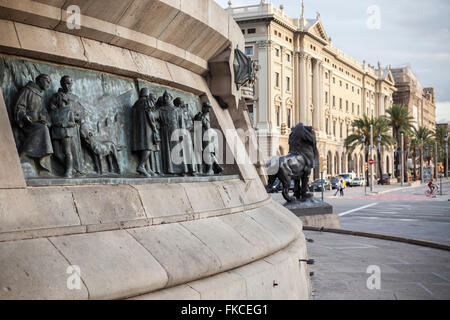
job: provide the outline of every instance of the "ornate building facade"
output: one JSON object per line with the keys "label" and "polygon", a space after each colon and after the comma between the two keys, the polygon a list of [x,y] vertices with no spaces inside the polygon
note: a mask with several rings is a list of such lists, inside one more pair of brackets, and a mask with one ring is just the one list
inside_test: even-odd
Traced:
{"label": "ornate building facade", "polygon": [[420,126],[425,127],[433,131],[436,129],[436,108],[434,88],[422,88],[422,87],[417,77],[408,66],[401,68],[393,68],[391,71],[395,81],[396,91],[393,96],[394,103],[403,105],[407,107],[410,113],[414,118],[414,124],[416,128]]}
{"label": "ornate building facade", "polygon": [[[327,175],[332,176],[346,172],[354,172],[363,175],[363,153],[359,148],[350,154],[344,146],[344,140],[352,131],[352,121],[364,115],[376,117],[385,114],[385,110],[393,104],[392,96],[395,91],[394,80],[389,68],[376,67],[359,62],[333,46],[323,26],[318,12],[315,19],[305,19],[303,4],[300,18],[291,18],[283,11],[283,7],[277,8],[273,5],[264,1],[257,5],[241,7],[232,7],[231,0],[227,10],[240,26],[246,40],[245,51],[260,67],[258,79],[254,88],[254,101],[249,100],[247,107],[253,120],[253,124],[260,136],[260,147],[265,149],[267,156],[285,154],[289,151],[288,140],[290,129],[299,122],[312,126],[316,132],[320,157],[327,158]],[[374,159],[377,165],[381,165],[383,173],[393,172],[393,151],[383,150],[381,163]],[[314,177],[318,176],[317,169]]]}

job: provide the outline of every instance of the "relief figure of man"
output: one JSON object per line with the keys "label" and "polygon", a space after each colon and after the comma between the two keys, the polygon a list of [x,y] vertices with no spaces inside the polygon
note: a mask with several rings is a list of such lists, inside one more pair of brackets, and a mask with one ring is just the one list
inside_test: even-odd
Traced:
{"label": "relief figure of man", "polygon": [[72,79],[68,76],[63,76],[60,81],[61,88],[51,97],[49,105],[49,111],[52,122],[51,135],[55,152],[55,156],[62,162],[65,168],[64,176],[68,178],[72,177],[73,169],[77,173],[82,173],[82,169],[80,131],[80,126],[83,119],[83,111],[76,95],[72,94]]}
{"label": "relief figure of man", "polygon": [[43,104],[43,92],[51,85],[51,80],[49,76],[45,74],[41,74],[36,77],[35,82],[29,81],[25,87],[21,91],[13,110],[14,117],[14,121],[21,130],[22,135],[21,144],[19,152],[21,158],[28,157],[36,160],[39,169],[51,172],[49,157],[53,153],[53,149],[51,141],[49,127],[50,125],[49,116],[46,109]]}
{"label": "relief figure of man", "polygon": [[136,171],[141,175],[148,177],[158,175],[154,172],[155,168],[148,167],[148,161],[152,154],[159,151],[160,138],[158,130],[156,126],[156,115],[154,107],[155,99],[153,95],[149,93],[148,88],[142,88],[139,94],[139,98],[133,106],[132,109],[132,124],[133,128],[132,139],[132,150],[139,153],[139,163]]}
{"label": "relief figure of man", "polygon": [[176,97],[173,102],[176,107],[179,114],[181,120],[180,127],[182,135],[180,141],[183,147],[182,149],[183,167],[183,174],[196,175],[196,171],[195,157],[193,145],[193,135],[192,133],[194,126],[193,118],[189,111],[188,106],[180,97]]}

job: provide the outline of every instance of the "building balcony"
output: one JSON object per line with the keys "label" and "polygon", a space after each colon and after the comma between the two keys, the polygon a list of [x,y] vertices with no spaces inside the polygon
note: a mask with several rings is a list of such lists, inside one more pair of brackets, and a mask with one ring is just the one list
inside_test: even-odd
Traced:
{"label": "building balcony", "polygon": [[241,19],[245,19],[254,18],[254,19],[272,17],[284,22],[290,25],[294,28],[298,28],[298,19],[295,19],[286,14],[284,11],[279,9],[270,3],[259,4],[247,6],[235,7],[229,7],[225,9],[237,22]]}
{"label": "building balcony", "polygon": [[249,100],[254,101],[255,99],[253,86],[249,87],[250,86],[244,86],[240,88],[242,89],[241,90],[242,96],[245,100]]}

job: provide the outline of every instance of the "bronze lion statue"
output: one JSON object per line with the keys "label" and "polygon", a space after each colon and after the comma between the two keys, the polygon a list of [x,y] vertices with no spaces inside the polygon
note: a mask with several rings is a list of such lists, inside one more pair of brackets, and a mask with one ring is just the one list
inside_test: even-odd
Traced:
{"label": "bronze lion statue", "polygon": [[[291,131],[289,138],[289,154],[282,156],[275,156],[268,160],[266,164],[268,175],[268,183],[267,188],[271,188],[277,177],[282,184],[282,195],[286,201],[291,202],[296,200],[305,201],[313,195],[307,192],[309,178],[314,165],[314,161],[318,155],[316,139],[315,133],[311,126],[305,126],[299,122]],[[294,182],[294,197],[289,196],[289,190],[292,179]]]}

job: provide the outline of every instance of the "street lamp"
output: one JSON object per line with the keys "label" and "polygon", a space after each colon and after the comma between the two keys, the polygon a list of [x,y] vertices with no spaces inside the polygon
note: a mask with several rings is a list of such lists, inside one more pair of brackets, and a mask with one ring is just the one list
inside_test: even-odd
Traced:
{"label": "street lamp", "polygon": [[[369,159],[373,161],[373,126],[371,123],[370,128],[370,138],[369,155]],[[370,164],[370,192],[374,191],[373,190],[373,164]]]}
{"label": "street lamp", "polygon": [[438,154],[437,147],[437,143],[435,140],[434,156],[434,178],[437,179],[437,160]]}
{"label": "street lamp", "polygon": [[444,176],[447,177],[448,177],[448,134],[446,133],[444,137],[445,141],[445,164],[444,171],[445,169]]}
{"label": "street lamp", "polygon": [[[364,163],[363,164],[363,168],[365,169],[365,163],[366,165],[365,154],[365,140],[366,138],[364,134],[362,134],[361,137],[362,146]],[[367,180],[367,174],[366,170],[364,170],[364,172],[365,180],[366,180],[364,184],[365,188],[365,195],[366,193],[366,189],[368,181]]]}
{"label": "street lamp", "polygon": [[[381,173],[382,175],[381,162],[381,156],[382,158],[381,151],[381,136],[380,132],[377,136],[378,145],[377,147],[379,154],[378,152],[379,157],[378,162],[379,170]],[[380,176],[379,178],[380,178],[380,182],[382,181],[381,179],[384,177]]]}
{"label": "street lamp", "polygon": [[401,185],[403,188],[404,182],[404,136],[402,132],[401,135],[401,147],[400,145],[401,151],[400,149],[401,157]]}
{"label": "street lamp", "polygon": [[423,150],[423,138],[421,138],[421,145],[420,149],[421,147],[420,158],[420,175],[421,183],[425,182],[424,181],[423,176],[423,153],[424,155]]}

